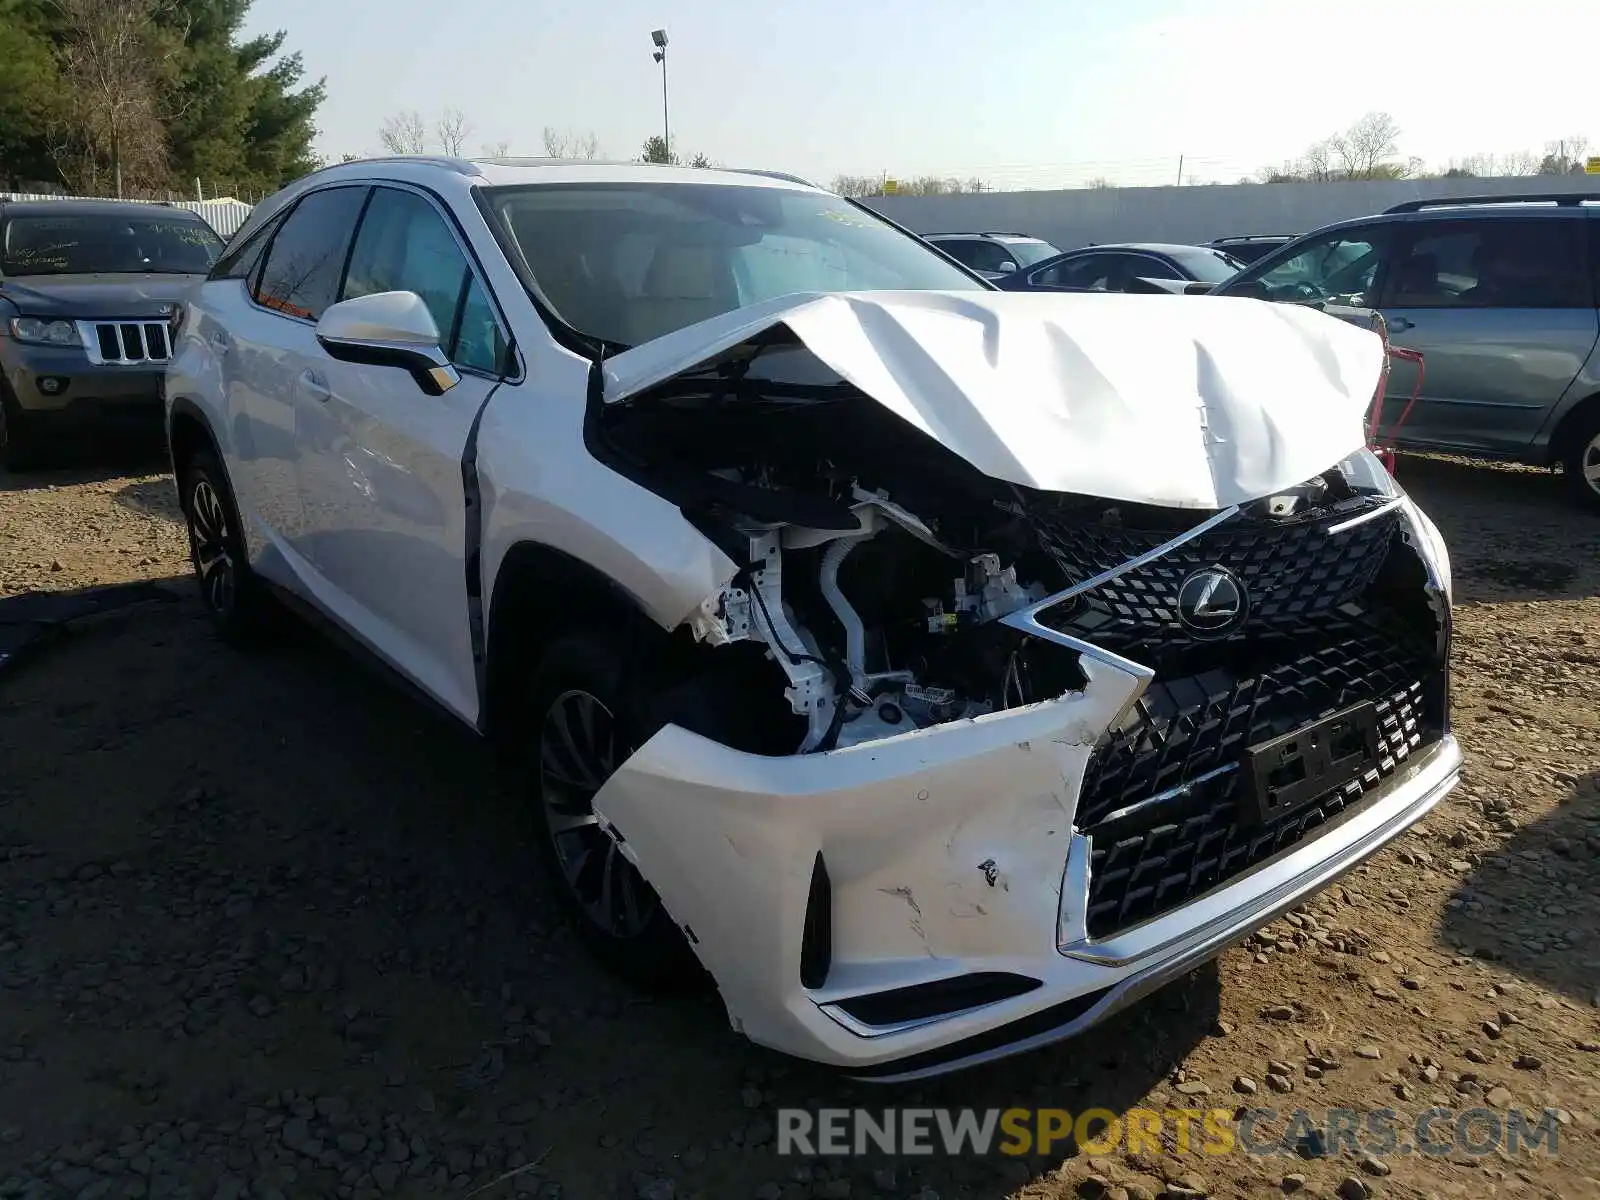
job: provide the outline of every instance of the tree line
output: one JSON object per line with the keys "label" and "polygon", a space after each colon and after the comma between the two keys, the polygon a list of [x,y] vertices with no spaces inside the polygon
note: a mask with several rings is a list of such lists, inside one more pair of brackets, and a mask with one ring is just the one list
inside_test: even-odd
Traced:
{"label": "tree line", "polygon": [[[385,152],[394,155],[422,155],[437,152],[453,157],[465,155],[475,127],[461,110],[447,107],[431,123],[417,110],[407,110],[387,117],[377,132],[379,143]],[[542,154],[546,158],[590,161],[606,158],[596,133],[545,126],[542,131]],[[699,151],[685,160],[660,134],[646,138],[637,161],[707,168],[714,165],[708,156]],[[484,157],[510,157],[513,152],[509,142],[502,140],[479,144]],[[346,162],[358,156],[346,154]]]}
{"label": "tree line", "polygon": [[325,96],[324,82],[307,82],[299,53],[285,53],[283,31],[246,38],[241,31],[252,0],[0,0],[0,180],[9,191],[66,189],[78,195],[131,196],[193,195],[195,182],[248,199],[259,198],[319,165],[312,149],[316,113]]}
{"label": "tree line", "polygon": [[1240,183],[1323,182],[1355,180],[1412,179],[1572,175],[1585,174],[1587,138],[1574,135],[1547,143],[1543,155],[1527,152],[1471,155],[1431,170],[1420,157],[1399,158],[1398,146],[1401,129],[1387,112],[1369,112],[1344,131],[1314,141],[1299,158],[1259,172],[1256,179],[1241,179]]}

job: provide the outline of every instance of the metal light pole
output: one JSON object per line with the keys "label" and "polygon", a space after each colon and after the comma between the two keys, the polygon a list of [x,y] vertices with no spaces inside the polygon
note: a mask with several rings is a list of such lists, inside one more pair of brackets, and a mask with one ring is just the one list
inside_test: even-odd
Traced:
{"label": "metal light pole", "polygon": [[668,39],[665,29],[652,30],[651,38],[656,48],[653,55],[655,61],[661,65],[662,77],[664,149],[669,164],[671,160],[670,141],[670,127],[668,111],[667,53]]}

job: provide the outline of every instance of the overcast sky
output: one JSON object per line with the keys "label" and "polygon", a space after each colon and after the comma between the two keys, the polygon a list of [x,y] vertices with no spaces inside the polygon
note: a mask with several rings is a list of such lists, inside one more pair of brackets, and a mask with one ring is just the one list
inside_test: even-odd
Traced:
{"label": "overcast sky", "polygon": [[473,127],[470,150],[505,140],[513,153],[540,154],[544,126],[595,132],[607,157],[633,157],[662,123],[660,70],[651,59],[650,30],[668,29],[670,112],[674,149],[729,164],[794,171],[825,182],[836,174],[977,175],[1003,187],[1069,185],[1100,175],[1128,185],[1176,182],[1181,155],[1187,178],[1228,181],[1299,154],[1307,144],[1373,109],[1388,110],[1402,130],[1401,152],[1438,163],[1472,154],[1539,150],[1556,137],[1583,133],[1600,148],[1600,99],[1591,64],[1600,29],[1600,4],[1592,0],[1341,0],[1336,4],[1307,0],[1003,0],[985,5],[947,0],[512,0],[256,0],[250,22],[258,29],[286,28],[310,75],[328,79],[319,147],[328,156],[376,151],[383,118],[413,108],[431,121],[447,106],[465,111]]}

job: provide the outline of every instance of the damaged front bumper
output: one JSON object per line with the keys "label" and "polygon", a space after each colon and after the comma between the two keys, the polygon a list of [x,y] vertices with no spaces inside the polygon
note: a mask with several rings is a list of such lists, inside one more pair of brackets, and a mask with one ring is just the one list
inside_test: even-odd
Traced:
{"label": "damaged front bumper", "polygon": [[1102,938],[1089,936],[1085,915],[1090,846],[1072,825],[1078,790],[1097,741],[1137,699],[1149,678],[1139,665],[1101,653],[1086,662],[1087,686],[1064,697],[820,754],[771,758],[734,750],[673,725],[660,730],[614,774],[595,798],[595,812],[657,891],[718,985],[734,1026],[757,1043],[876,1079],[901,1080],[934,1075],[1032,1049],[1075,1034],[1211,957],[1324,887],[1424,816],[1458,781],[1462,754],[1448,732],[1404,758],[1380,784],[1313,834],[1178,907]]}

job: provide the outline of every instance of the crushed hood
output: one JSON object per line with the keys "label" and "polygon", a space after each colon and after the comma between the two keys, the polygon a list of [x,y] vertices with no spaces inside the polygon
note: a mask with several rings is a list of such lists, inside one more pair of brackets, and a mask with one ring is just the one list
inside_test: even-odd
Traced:
{"label": "crushed hood", "polygon": [[603,364],[605,401],[621,402],[688,370],[710,364],[770,329],[784,325],[832,372],[995,479],[1046,491],[1082,493],[1125,502],[1212,509],[1260,498],[1309,479],[1364,446],[1363,419],[1381,375],[1383,352],[1378,336],[1311,309],[1232,297],[971,292],[884,292],[789,296],[711,318],[630,349]]}

